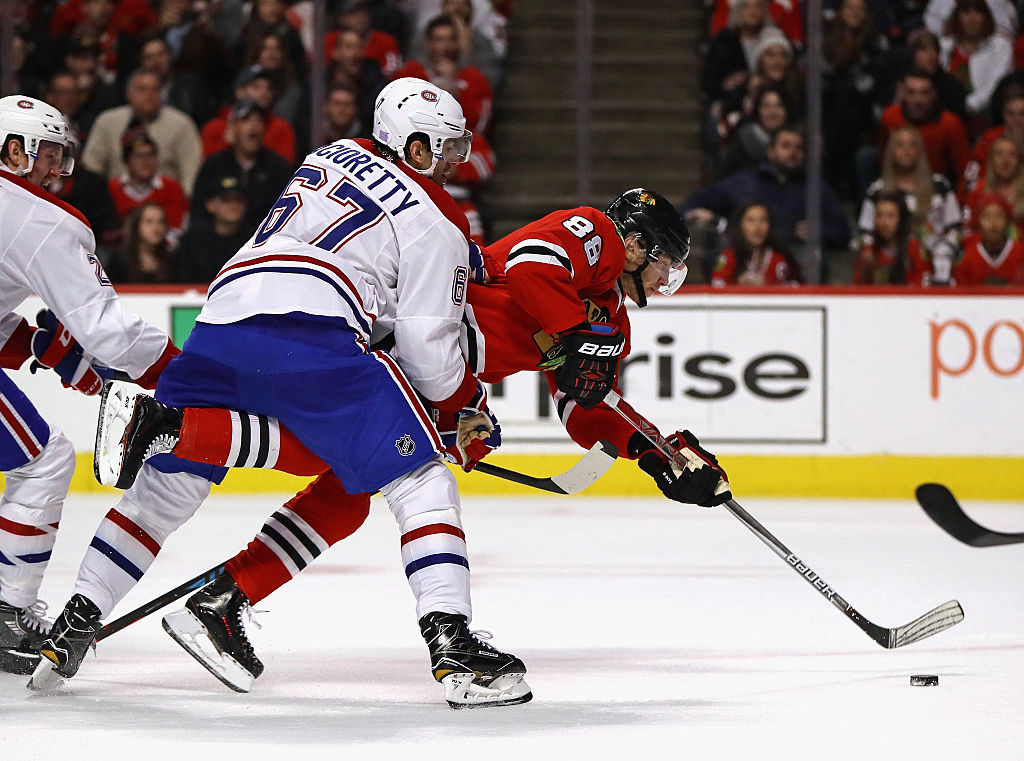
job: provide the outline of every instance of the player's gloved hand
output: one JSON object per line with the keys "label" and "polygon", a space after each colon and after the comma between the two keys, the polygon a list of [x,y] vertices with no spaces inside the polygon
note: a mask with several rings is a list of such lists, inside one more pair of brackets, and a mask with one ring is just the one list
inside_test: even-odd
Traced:
{"label": "player's gloved hand", "polygon": [[485,258],[482,250],[475,242],[469,242],[469,278],[470,282],[478,284],[486,284],[490,280],[485,264]]}
{"label": "player's gloved hand", "polygon": [[104,377],[113,377],[113,371],[108,368],[93,365],[92,358],[85,354],[81,346],[51,310],[43,309],[37,315],[36,320],[38,328],[32,335],[31,344],[32,353],[38,363],[48,369],[52,369],[59,375],[64,386],[72,388],[86,395],[96,395],[102,388]]}
{"label": "player's gloved hand", "polygon": [[690,431],[683,431],[672,434],[667,440],[670,444],[678,449],[687,462],[685,467],[680,467],[676,462],[672,462],[645,437],[638,432],[631,437],[628,444],[630,453],[634,456],[639,455],[638,466],[652,477],[664,495],[677,502],[708,507],[717,506],[732,498],[727,475],[715,456],[700,446],[699,441]]}
{"label": "player's gloved hand", "polygon": [[619,359],[624,347],[625,337],[616,327],[610,325],[585,323],[560,334],[560,342],[564,350],[565,360],[555,371],[555,380],[559,389],[585,409],[594,408],[613,388],[617,374]]}
{"label": "player's gloved hand", "polygon": [[481,382],[477,380],[477,391],[466,407],[453,414],[441,413],[435,409],[435,414],[438,430],[445,448],[444,456],[448,461],[458,465],[468,472],[489,453],[501,445],[501,429],[496,418],[487,405],[486,390]]}

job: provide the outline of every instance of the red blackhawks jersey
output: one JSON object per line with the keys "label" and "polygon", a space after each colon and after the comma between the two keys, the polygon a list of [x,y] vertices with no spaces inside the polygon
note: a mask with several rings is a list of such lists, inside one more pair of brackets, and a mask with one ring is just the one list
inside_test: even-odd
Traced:
{"label": "red blackhawks jersey", "polygon": [[[559,353],[554,335],[583,322],[608,323],[617,326],[626,337],[622,358],[629,353],[630,326],[618,279],[624,267],[625,250],[613,223],[598,209],[583,207],[551,213],[489,246],[484,252],[491,281],[488,285],[470,285],[461,339],[463,351],[476,376],[491,384],[519,371],[545,371],[558,365]],[[562,422],[574,442],[587,449],[600,439],[610,440],[625,457],[626,443],[635,430],[604,404],[587,411],[558,391],[551,371],[546,376]]]}
{"label": "red blackhawks jersey", "polygon": [[974,234],[965,238],[962,258],[955,266],[953,274],[957,285],[963,286],[978,285],[1024,285],[1024,243],[1008,238],[1000,252],[989,253],[982,244],[980,234]]}

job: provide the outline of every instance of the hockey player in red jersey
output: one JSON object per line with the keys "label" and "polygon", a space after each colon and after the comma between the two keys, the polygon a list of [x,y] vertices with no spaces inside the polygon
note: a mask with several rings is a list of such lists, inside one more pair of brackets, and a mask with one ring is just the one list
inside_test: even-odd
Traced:
{"label": "hockey player in red jersey", "polygon": [[[95,238],[82,213],[41,189],[55,178],[70,175],[74,162],[71,139],[60,111],[37,99],[16,95],[0,100],[0,188],[0,367],[15,371],[31,358],[58,373],[65,385],[86,394],[98,394],[102,382],[92,365],[92,356],[104,365],[124,369],[141,384],[151,389],[163,368],[177,352],[167,336],[138,317],[125,313],[95,254]],[[0,369],[0,469],[7,479],[0,505],[0,670],[28,674],[38,662],[37,651],[51,624],[42,617],[46,606],[36,599],[54,545],[63,505],[75,466],[74,447],[57,426],[47,422],[6,373]],[[12,310],[35,292],[51,308],[40,312],[37,329]]]}
{"label": "hockey player in red jersey", "polygon": [[[643,307],[654,292],[672,293],[685,277],[689,235],[672,206],[659,195],[638,188],[623,194],[605,213],[586,207],[555,212],[492,245],[484,253],[488,284],[470,284],[461,344],[470,365],[481,379],[492,383],[520,371],[545,371],[563,423],[573,440],[587,448],[599,439],[609,440],[653,478],[664,494],[675,501],[712,506],[731,498],[729,492],[714,494],[720,478],[726,478],[715,457],[700,447],[697,439],[685,431],[675,435],[674,442],[695,452],[707,466],[681,472],[600,400],[613,386],[619,358],[628,353],[629,321],[624,302],[626,296]],[[348,494],[328,470],[328,465],[311,453],[274,419],[222,409],[174,410],[141,396],[125,440],[129,443],[119,463],[129,475],[153,452],[172,450],[179,457],[229,466],[270,467],[300,475],[319,475],[312,485],[273,514],[246,549],[227,562],[226,571],[252,604],[264,598],[307,566],[328,547],[357,530],[367,516],[370,494]],[[483,441],[451,442],[449,451],[468,470],[489,450]],[[604,359],[577,353],[588,337],[610,349]]]}

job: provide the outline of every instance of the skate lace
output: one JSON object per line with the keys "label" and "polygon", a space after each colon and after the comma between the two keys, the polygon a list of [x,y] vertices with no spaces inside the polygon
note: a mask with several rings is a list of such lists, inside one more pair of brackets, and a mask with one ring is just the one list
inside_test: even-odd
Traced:
{"label": "skate lace", "polygon": [[178,441],[178,437],[170,434],[162,434],[155,437],[146,450],[143,459],[145,460],[158,454],[166,453],[172,451]]}
{"label": "skate lace", "polygon": [[498,652],[489,642],[489,640],[493,639],[493,633],[488,630],[469,630],[468,634],[470,638],[476,644],[483,649]]}
{"label": "skate lace", "polygon": [[45,618],[48,607],[47,603],[41,600],[37,600],[33,605],[23,608],[19,616],[19,621],[22,627],[35,632],[44,634],[49,632],[53,622]]}
{"label": "skate lace", "polygon": [[266,610],[253,609],[249,604],[245,603],[238,609],[237,616],[238,629],[241,634],[239,638],[241,644],[247,656],[255,657],[255,653],[254,648],[246,633],[245,623],[250,623],[258,629],[262,629],[262,626],[255,616],[258,614],[267,614]]}

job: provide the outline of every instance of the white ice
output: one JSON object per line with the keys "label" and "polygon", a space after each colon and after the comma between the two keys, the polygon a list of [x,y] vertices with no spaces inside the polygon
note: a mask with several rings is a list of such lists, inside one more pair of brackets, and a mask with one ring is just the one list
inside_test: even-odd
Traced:
{"label": "white ice", "polygon": [[[952,597],[964,604],[966,621],[925,641],[892,651],[879,647],[726,512],[677,505],[653,498],[603,499],[539,496],[531,498],[466,498],[463,510],[473,577],[476,628],[492,630],[495,645],[519,654],[527,664],[535,700],[517,708],[450,711],[432,679],[400,561],[395,524],[384,503],[375,499],[370,518],[357,534],[326,553],[300,577],[259,604],[262,629],[248,628],[267,670],[248,695],[233,694],[212,678],[163,633],[157,613],[101,643],[74,680],[52,695],[29,693],[23,676],[0,674],[0,759],[245,759],[580,758],[807,759],[904,759],[995,761],[1024,759],[1024,545],[976,550],[959,544],[937,529],[911,499],[892,502],[740,499],[744,506],[864,615],[881,626],[899,626]],[[190,523],[170,538],[153,568],[114,614],[125,612],[235,553],[254,534],[281,498],[213,496]],[[68,595],[85,548],[110,499],[73,494],[67,505],[43,595],[57,611]],[[1005,531],[1024,531],[1021,506],[964,502],[978,522]],[[939,687],[911,687],[910,674],[939,674]]]}

